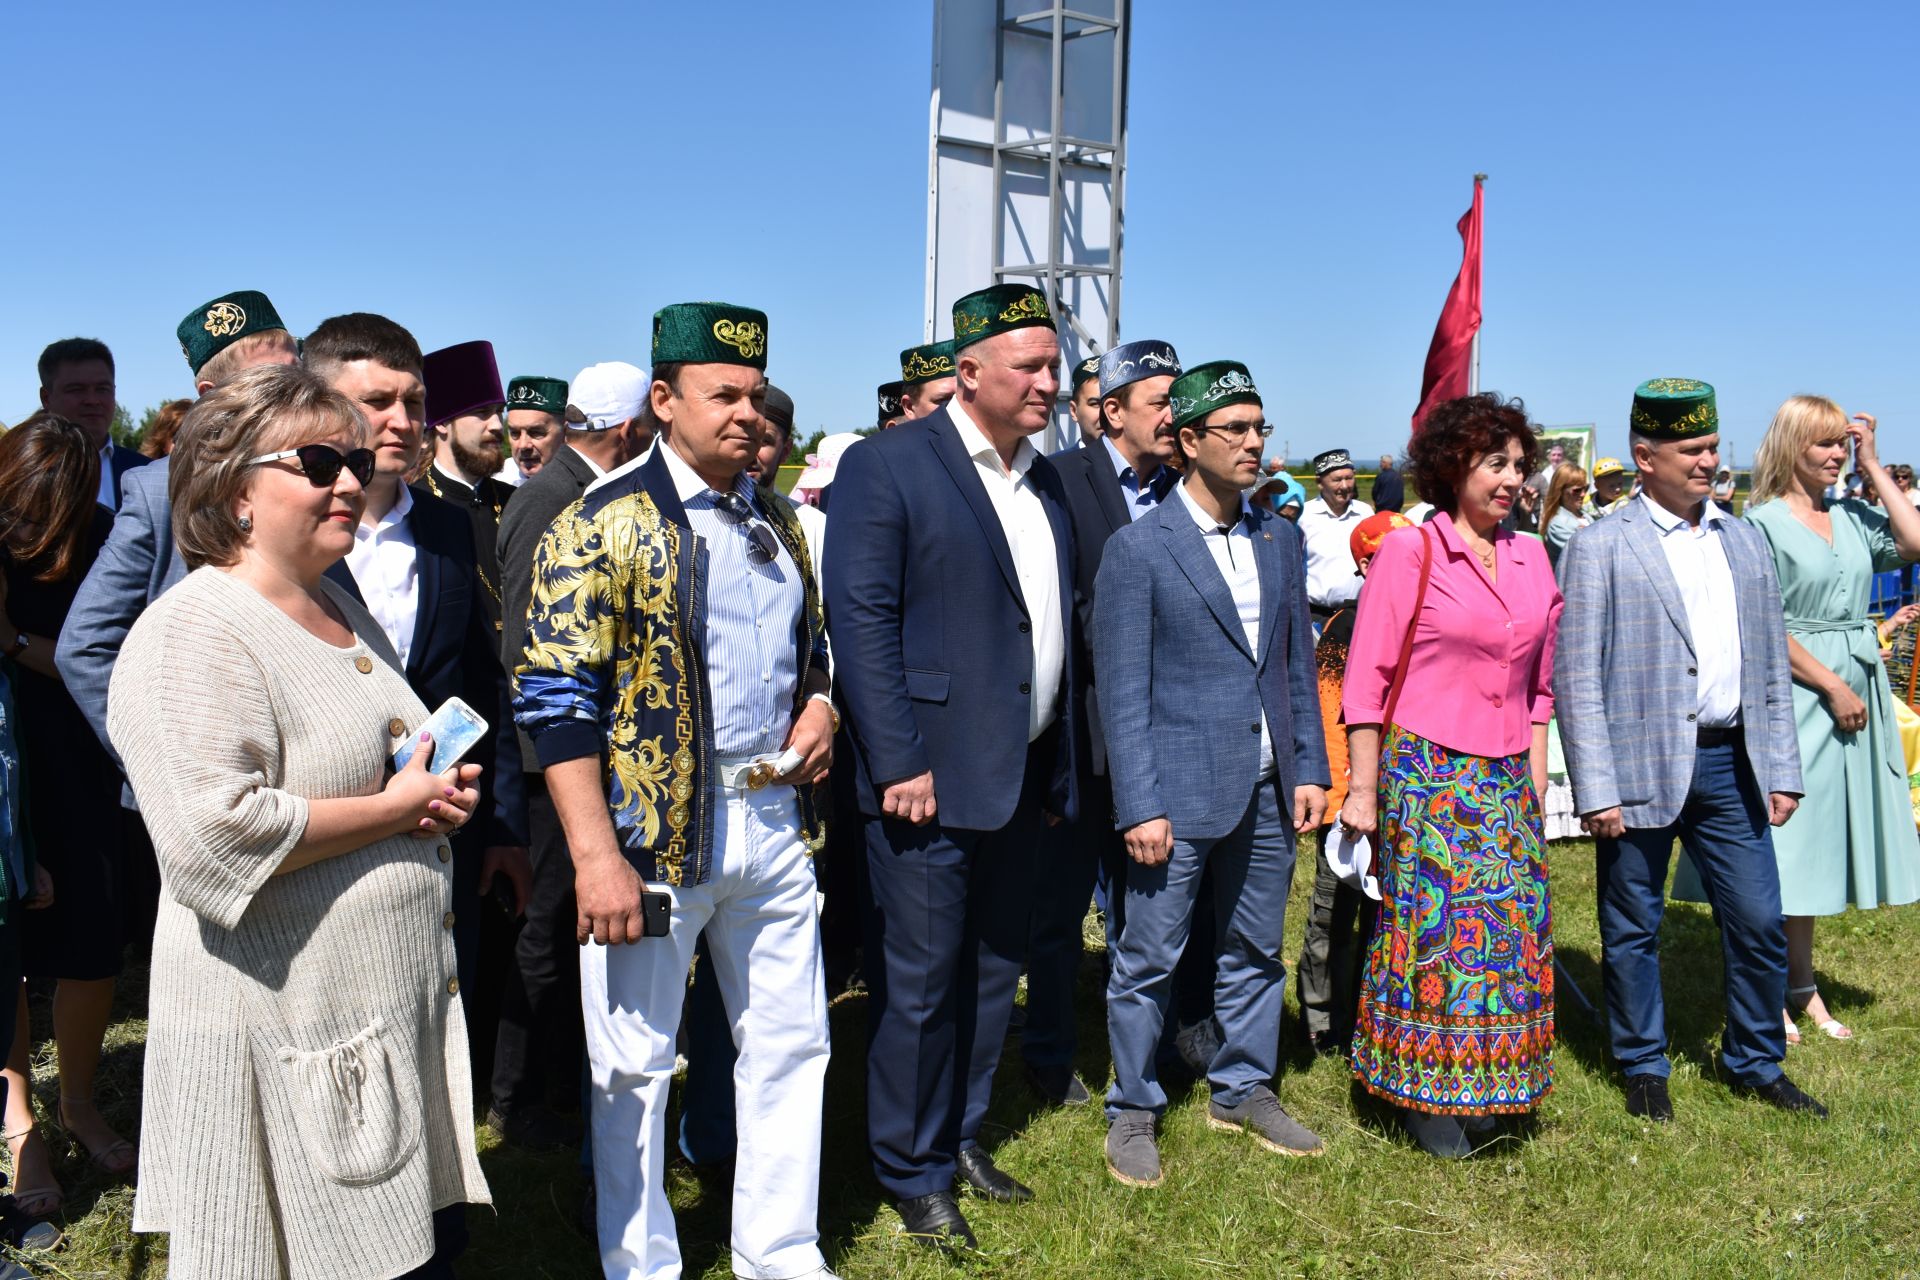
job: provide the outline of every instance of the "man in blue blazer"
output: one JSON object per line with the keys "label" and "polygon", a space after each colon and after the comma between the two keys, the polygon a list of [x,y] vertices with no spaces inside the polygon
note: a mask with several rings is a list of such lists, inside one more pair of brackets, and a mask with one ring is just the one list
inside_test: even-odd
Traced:
{"label": "man in blue blazer", "polygon": [[1107,994],[1115,1079],[1108,1096],[1107,1164],[1116,1180],[1151,1187],[1162,1180],[1153,1127],[1168,1102],[1154,1066],[1175,966],[1184,948],[1205,872],[1211,871],[1215,911],[1216,1018],[1222,1040],[1208,1067],[1210,1127],[1248,1132],[1267,1149],[1292,1155],[1318,1155],[1322,1142],[1283,1111],[1273,1091],[1284,993],[1283,919],[1295,858],[1295,834],[1322,822],[1330,776],[1320,716],[1300,536],[1290,523],[1246,504],[1243,488],[1258,480],[1267,425],[1259,393],[1243,365],[1221,360],[1189,370],[1172,384],[1172,419],[1186,474],[1174,496],[1108,540],[1094,593],[1093,644],[1117,826],[1129,853],[1125,911]]}
{"label": "man in blue blazer", "polygon": [[[1085,646],[1101,553],[1110,536],[1153,511],[1180,478],[1170,463],[1174,453],[1169,394],[1180,367],[1172,345],[1148,338],[1116,346],[1094,361],[1095,414],[1106,430],[1096,438],[1050,456],[1060,476],[1074,532],[1076,559],[1076,605],[1090,683],[1099,685],[1099,672]],[[1125,848],[1112,823],[1113,801],[1097,701],[1088,698],[1086,749],[1079,783],[1080,815],[1056,864],[1060,873],[1046,878],[1035,900],[1022,1051],[1032,1088],[1050,1102],[1079,1106],[1092,1098],[1072,1067],[1076,1049],[1074,995],[1083,948],[1081,927],[1098,877],[1105,882],[1105,910],[1109,943],[1116,938],[1124,906]],[[1183,1025],[1180,1045],[1212,1042],[1211,947],[1203,940],[1204,964],[1183,964],[1171,1022]],[[1212,1051],[1201,1047],[1200,1070]],[[1210,919],[1197,930],[1209,935]]]}
{"label": "man in blue blazer", "polygon": [[1672,846],[1678,837],[1694,861],[1722,933],[1727,1012],[1720,1061],[1735,1089],[1783,1109],[1825,1116],[1825,1109],[1783,1075],[1786,945],[1778,872],[1769,831],[1792,815],[1803,787],[1781,597],[1765,536],[1709,500],[1718,457],[1718,416],[1712,386],[1692,379],[1655,379],[1637,388],[1630,417],[1632,450],[1644,494],[1574,536],[1557,567],[1565,600],[1553,675],[1556,706],[1577,809],[1595,839],[1603,970],[1611,1050],[1624,1075],[1628,1112],[1659,1123],[1673,1120],[1657,937]]}
{"label": "man in blue blazer", "polygon": [[975,1241],[952,1195],[956,1173],[978,1192],[1006,1202],[1032,1197],[977,1145],[1023,959],[1046,818],[1071,819],[1077,741],[1071,531],[1055,471],[1028,440],[1048,424],[1059,385],[1057,335],[1044,296],[1028,286],[1003,285],[969,295],[954,305],[958,395],[934,415],[896,427],[849,450],[839,464],[823,574],[836,683],[851,732],[857,795],[865,823],[872,890],[866,961],[869,983],[868,1129],[875,1171],[914,1238],[928,1244]]}
{"label": "man in blue blazer", "polygon": [[97,339],[75,337],[48,344],[38,359],[41,407],[83,428],[101,455],[98,501],[100,505],[117,510],[121,499],[125,475],[152,462],[148,457],[111,441],[111,427],[116,407],[115,365],[110,349]]}

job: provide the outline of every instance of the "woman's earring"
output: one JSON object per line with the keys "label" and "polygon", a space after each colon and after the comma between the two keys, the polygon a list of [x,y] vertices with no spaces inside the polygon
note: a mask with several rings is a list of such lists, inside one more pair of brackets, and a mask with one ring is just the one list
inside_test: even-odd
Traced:
{"label": "woman's earring", "polygon": [[238,527],[242,533],[250,533],[253,528],[253,523],[250,517],[245,515],[238,517],[237,522]]}

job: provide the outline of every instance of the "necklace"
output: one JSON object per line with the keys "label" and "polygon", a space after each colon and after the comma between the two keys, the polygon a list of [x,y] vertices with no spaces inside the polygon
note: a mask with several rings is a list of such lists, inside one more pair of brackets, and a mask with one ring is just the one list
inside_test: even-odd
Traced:
{"label": "necklace", "polygon": [[[482,585],[494,601],[497,611],[503,608],[500,590],[488,578],[476,544],[475,571]],[[434,466],[430,465],[424,478],[430,491],[437,497],[445,498],[436,477]],[[489,498],[484,499],[492,510],[496,529],[502,513],[502,503]],[[478,485],[471,487],[476,501],[482,500],[482,493]],[[495,632],[503,632],[503,621],[494,621]]]}

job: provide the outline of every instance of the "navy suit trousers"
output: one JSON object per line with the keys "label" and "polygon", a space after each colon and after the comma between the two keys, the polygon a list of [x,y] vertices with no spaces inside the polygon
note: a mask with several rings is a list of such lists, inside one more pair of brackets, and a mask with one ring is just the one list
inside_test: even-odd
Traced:
{"label": "navy suit trousers", "polygon": [[1783,914],[1765,796],[1760,793],[1738,733],[1728,743],[1697,748],[1692,784],[1677,821],[1665,827],[1627,830],[1623,839],[1596,841],[1598,906],[1608,1027],[1613,1055],[1625,1075],[1670,1075],[1664,1005],[1657,945],[1669,861],[1676,836],[1693,860],[1720,927],[1727,1008],[1721,1059],[1729,1078],[1746,1085],[1764,1085],[1779,1077],[1786,1045],[1783,1021],[1787,969]]}
{"label": "navy suit trousers", "polygon": [[895,1200],[952,1189],[958,1151],[976,1144],[1007,1030],[1027,943],[1043,831],[1042,807],[1057,752],[1052,732],[1030,746],[1022,792],[1009,823],[994,832],[945,828],[937,820],[921,827],[886,817],[865,819],[872,899],[867,919],[866,971],[869,983],[868,1131],[876,1179]]}

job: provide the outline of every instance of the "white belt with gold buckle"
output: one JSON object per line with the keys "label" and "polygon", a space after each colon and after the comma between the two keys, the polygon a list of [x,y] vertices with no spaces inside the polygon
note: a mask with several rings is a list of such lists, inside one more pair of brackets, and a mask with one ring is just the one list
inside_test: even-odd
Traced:
{"label": "white belt with gold buckle", "polygon": [[716,775],[720,786],[729,789],[737,788],[754,791],[762,789],[777,779],[777,758],[773,756],[755,756],[736,758],[715,758]]}

